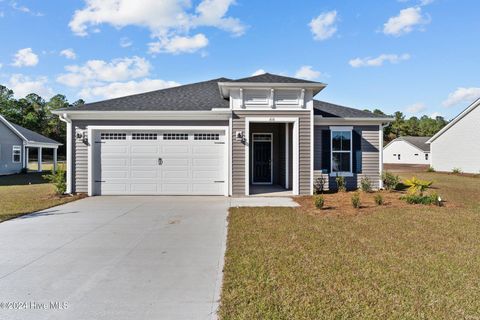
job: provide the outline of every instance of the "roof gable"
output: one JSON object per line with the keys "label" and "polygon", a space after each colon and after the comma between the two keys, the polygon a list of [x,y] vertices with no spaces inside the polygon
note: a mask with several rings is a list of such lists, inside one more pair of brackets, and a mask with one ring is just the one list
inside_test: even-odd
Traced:
{"label": "roof gable", "polygon": [[231,81],[231,82],[240,83],[290,83],[294,84],[307,83],[316,83],[321,84],[321,82],[317,82],[313,81],[289,77],[278,75],[267,73],[263,74],[239,79]]}
{"label": "roof gable", "polygon": [[376,118],[381,119],[390,118],[387,116],[374,114],[374,113],[357,109],[352,108],[317,100],[314,100],[314,114],[318,116],[329,118],[362,118],[374,119]]}
{"label": "roof gable", "polygon": [[28,143],[33,143],[52,144],[61,145],[61,143],[30,130],[14,123],[10,122],[0,115],[0,121],[4,123],[10,130],[19,136],[23,140]]}
{"label": "roof gable", "polygon": [[392,144],[394,142],[403,141],[409,144],[423,152],[430,152],[430,145],[426,143],[430,138],[431,137],[424,137],[408,136],[404,136],[395,139],[385,146],[385,148]]}

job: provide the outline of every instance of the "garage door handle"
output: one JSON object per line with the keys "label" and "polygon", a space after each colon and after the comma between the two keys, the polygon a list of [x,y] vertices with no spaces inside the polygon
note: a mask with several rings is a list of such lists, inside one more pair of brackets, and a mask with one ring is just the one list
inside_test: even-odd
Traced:
{"label": "garage door handle", "polygon": [[162,158],[158,158],[158,165],[163,165],[163,159]]}

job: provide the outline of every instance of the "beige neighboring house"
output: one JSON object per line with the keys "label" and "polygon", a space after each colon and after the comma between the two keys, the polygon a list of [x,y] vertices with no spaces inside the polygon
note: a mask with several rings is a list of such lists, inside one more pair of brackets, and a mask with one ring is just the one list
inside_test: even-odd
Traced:
{"label": "beige neighboring house", "polygon": [[284,195],[308,195],[313,193],[314,179],[324,177],[327,187],[335,188],[335,176],[345,176],[348,188],[356,188],[362,177],[368,177],[376,188],[381,187],[383,136],[383,127],[393,119],[367,112],[317,100],[313,98],[326,87],[323,83],[281,76],[269,73],[237,80],[222,78],[82,105],[55,111],[67,125],[67,176],[68,192],[80,192],[92,195],[210,195],[241,196],[266,193],[276,193]]}
{"label": "beige neighboring house", "polygon": [[432,160],[431,166],[437,171],[450,172],[454,169],[460,169],[462,172],[480,174],[480,99],[478,99],[456,117],[446,126],[430,139],[426,142],[431,146]]}
{"label": "beige neighboring house", "polygon": [[420,165],[428,165],[431,163],[430,150],[430,145],[426,143],[431,137],[425,137],[403,136],[405,137],[400,137],[393,140],[384,147],[383,152],[383,158],[384,164],[403,164],[407,165],[411,164]]}

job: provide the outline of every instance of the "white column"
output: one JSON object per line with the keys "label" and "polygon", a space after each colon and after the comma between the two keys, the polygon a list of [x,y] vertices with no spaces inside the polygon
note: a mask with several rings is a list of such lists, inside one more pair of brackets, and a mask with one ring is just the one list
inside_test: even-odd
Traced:
{"label": "white column", "polygon": [[66,160],[67,182],[67,188],[66,193],[68,194],[72,193],[72,181],[73,183],[72,176],[72,125],[70,120],[66,120]]}
{"label": "white column", "polygon": [[24,152],[25,152],[24,156],[25,160],[25,168],[28,169],[29,159],[29,148],[27,147],[25,147]]}
{"label": "white column", "polygon": [[289,189],[289,182],[290,184],[289,177],[289,161],[290,163],[289,154],[289,123],[285,123],[285,169],[285,185],[286,189]]}
{"label": "white column", "polygon": [[53,151],[53,173],[55,173],[57,169],[57,148],[54,148]]}
{"label": "white column", "polygon": [[38,160],[37,158],[38,164],[38,172],[42,172],[42,147],[38,147],[38,154],[37,152],[38,156]]}
{"label": "white column", "polygon": [[382,123],[380,126],[379,124],[379,176],[380,174],[379,181],[379,189],[383,189],[383,164],[383,140],[384,128]]}

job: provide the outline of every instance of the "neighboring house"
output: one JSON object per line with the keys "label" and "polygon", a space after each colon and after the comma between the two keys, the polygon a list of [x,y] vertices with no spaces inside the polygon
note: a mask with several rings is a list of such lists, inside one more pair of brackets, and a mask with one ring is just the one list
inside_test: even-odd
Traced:
{"label": "neighboring house", "polygon": [[381,158],[383,126],[392,119],[367,112],[319,101],[312,98],[327,86],[322,83],[269,74],[265,74],[237,80],[222,78],[78,106],[55,111],[67,125],[67,179],[69,192],[85,192],[91,195],[247,195],[279,190],[289,195],[312,194],[314,179],[323,175],[331,188],[335,187],[334,176],[345,175],[348,187],[356,188],[360,179],[367,175],[377,189],[381,183],[382,162]]}
{"label": "neighboring house", "polygon": [[455,167],[466,173],[480,173],[480,99],[478,99],[450,122],[427,142],[431,145],[432,161],[432,167],[438,171],[451,172]]}
{"label": "neighboring house", "polygon": [[384,147],[383,152],[383,160],[384,164],[416,164],[429,165],[431,161],[430,150],[430,146],[426,143],[431,137],[423,137],[403,136],[405,137],[400,137],[393,140]]}
{"label": "neighboring house", "polygon": [[54,157],[54,167],[56,167],[57,153],[57,148],[62,144],[55,141],[30,130],[8,121],[4,117],[0,115],[0,175],[18,173],[28,166],[28,149],[33,148],[38,149],[38,171],[42,171],[42,149],[53,149]]}

